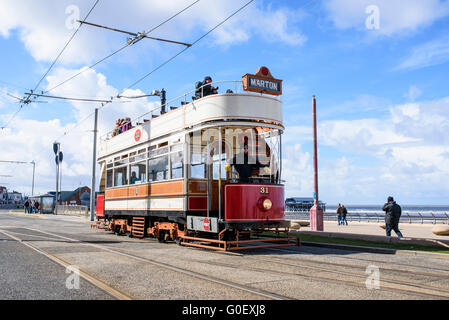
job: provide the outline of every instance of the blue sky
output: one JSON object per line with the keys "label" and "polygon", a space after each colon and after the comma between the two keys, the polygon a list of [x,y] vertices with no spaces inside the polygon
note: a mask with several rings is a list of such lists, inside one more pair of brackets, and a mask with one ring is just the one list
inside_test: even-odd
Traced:
{"label": "blue sky", "polygon": [[[447,204],[449,188],[449,103],[448,82],[449,60],[449,0],[379,0],[277,1],[257,0],[194,46],[134,87],[131,92],[146,92],[165,87],[169,99],[193,89],[194,82],[209,74],[214,80],[236,80],[262,66],[267,66],[275,77],[283,79],[284,118],[286,129],[284,140],[284,176],[287,196],[311,196],[313,191],[311,128],[311,100],[314,93],[318,99],[319,167],[320,199],[328,203],[367,204],[383,203],[389,194],[406,204]],[[24,87],[18,88],[0,82],[0,126],[4,125],[19,107],[6,93],[22,96],[26,90],[34,87],[73,32],[65,24],[71,13],[67,8],[75,4],[83,18],[95,1],[52,1],[3,1],[0,5],[0,80]],[[93,111],[93,104],[52,101],[47,104],[26,105],[10,126],[0,133],[4,160],[37,160],[36,190],[42,193],[54,188],[54,166],[51,143]],[[181,50],[182,46],[156,42],[145,39],[121,52],[59,88],[53,93],[68,96],[106,98],[119,92]],[[48,89],[125,44],[126,36],[84,25],[41,85],[41,90]],[[113,1],[100,1],[88,21],[132,31],[148,30],[194,1],[154,1],[132,0],[126,5]],[[192,42],[243,5],[246,1],[203,0],[151,34],[156,37]],[[65,154],[63,188],[67,190],[90,184],[90,158],[92,119],[88,119],[60,140]],[[111,104],[100,111],[100,130],[105,132],[111,129],[114,119],[121,116],[142,114],[156,105],[157,98],[130,104]],[[13,172],[14,177],[7,180],[7,187],[30,193],[30,168],[0,164],[0,173]],[[378,28],[367,28],[367,19],[374,16],[366,8],[374,5],[378,12]]]}

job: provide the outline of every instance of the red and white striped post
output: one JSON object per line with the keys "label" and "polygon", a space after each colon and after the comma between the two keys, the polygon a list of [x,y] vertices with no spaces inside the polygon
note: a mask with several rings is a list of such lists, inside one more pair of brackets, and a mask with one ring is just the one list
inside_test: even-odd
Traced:
{"label": "red and white striped post", "polygon": [[311,231],[324,231],[323,216],[323,209],[319,206],[318,187],[318,167],[317,162],[318,164],[317,157],[317,135],[316,112],[316,100],[314,95],[313,98],[312,105],[313,109],[312,111],[313,117],[313,138],[314,156],[313,161],[314,159],[314,206],[310,210],[310,227]]}

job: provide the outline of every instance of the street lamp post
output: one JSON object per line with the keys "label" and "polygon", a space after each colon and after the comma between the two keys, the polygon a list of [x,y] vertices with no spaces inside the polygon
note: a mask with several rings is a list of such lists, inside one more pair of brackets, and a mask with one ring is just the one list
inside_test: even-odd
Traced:
{"label": "street lamp post", "polygon": [[317,149],[317,137],[316,104],[316,100],[314,95],[313,98],[312,104],[313,128],[313,139],[314,159],[313,157],[314,165],[314,206],[310,210],[310,229],[313,231],[324,231],[323,222],[323,209],[319,206],[318,183],[318,172]]}

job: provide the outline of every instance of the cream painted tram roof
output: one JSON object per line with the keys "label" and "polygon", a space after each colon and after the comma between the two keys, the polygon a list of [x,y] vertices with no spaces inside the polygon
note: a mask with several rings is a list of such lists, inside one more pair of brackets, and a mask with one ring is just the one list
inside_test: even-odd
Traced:
{"label": "cream painted tram roof", "polygon": [[[131,129],[114,137],[104,140],[100,142],[98,160],[107,156],[138,145],[181,130],[212,121],[228,120],[231,125],[229,120],[252,121],[256,120],[278,125],[282,127],[282,102],[278,99],[269,96],[250,94],[217,94],[204,97],[185,105],[142,124],[135,126]],[[136,142],[136,131],[140,130],[140,137]]]}

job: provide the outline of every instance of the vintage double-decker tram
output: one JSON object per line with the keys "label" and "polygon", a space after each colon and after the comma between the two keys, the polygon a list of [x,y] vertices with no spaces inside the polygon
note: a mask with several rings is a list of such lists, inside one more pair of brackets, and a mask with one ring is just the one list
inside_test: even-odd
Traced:
{"label": "vintage double-decker tram", "polygon": [[281,80],[274,79],[266,67],[261,67],[255,75],[243,76],[243,93],[230,92],[199,97],[189,103],[185,102],[179,107],[170,107],[169,111],[143,121],[127,131],[101,141],[99,151],[98,162],[101,166],[100,193],[97,198],[97,218],[104,223],[104,227],[119,234],[128,234],[135,237],[155,237],[160,241],[175,240],[178,244],[224,250],[237,250],[258,247],[297,245],[299,240],[286,237],[255,238],[253,234],[259,234],[267,229],[287,232],[291,223],[284,218],[284,187],[281,181],[281,139],[284,128],[282,123]]}

